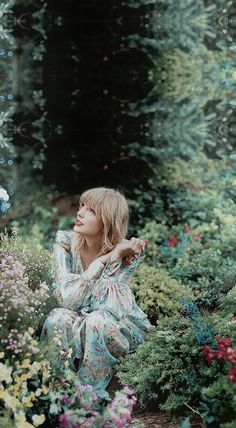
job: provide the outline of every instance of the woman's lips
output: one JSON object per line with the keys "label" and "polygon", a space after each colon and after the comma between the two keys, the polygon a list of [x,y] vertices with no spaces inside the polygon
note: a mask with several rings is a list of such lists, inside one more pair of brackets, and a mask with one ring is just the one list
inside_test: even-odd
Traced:
{"label": "woman's lips", "polygon": [[84,224],[78,220],[76,220],[75,225],[77,226],[81,226]]}

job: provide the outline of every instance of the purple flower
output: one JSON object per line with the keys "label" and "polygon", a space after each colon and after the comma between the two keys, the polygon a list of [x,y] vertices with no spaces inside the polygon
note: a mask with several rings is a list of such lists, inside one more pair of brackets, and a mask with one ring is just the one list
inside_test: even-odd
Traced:
{"label": "purple flower", "polygon": [[62,396],[61,399],[62,400],[64,404],[70,404],[71,402],[71,401],[70,397],[66,394]]}

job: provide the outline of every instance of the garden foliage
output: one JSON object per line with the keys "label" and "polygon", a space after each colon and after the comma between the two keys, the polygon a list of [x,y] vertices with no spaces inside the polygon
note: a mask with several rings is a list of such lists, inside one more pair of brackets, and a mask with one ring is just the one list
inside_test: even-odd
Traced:
{"label": "garden foliage", "polygon": [[177,313],[182,309],[181,300],[183,297],[188,298],[194,298],[191,288],[183,285],[175,279],[171,278],[167,271],[163,269],[158,269],[153,266],[148,266],[147,264],[143,263],[139,268],[132,281],[131,286],[136,298],[138,304],[149,316],[150,321],[154,324],[160,321],[164,317],[172,316]]}

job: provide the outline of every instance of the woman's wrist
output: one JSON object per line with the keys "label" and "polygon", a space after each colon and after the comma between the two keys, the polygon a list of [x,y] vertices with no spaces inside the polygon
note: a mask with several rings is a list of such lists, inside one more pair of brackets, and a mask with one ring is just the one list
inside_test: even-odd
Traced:
{"label": "woman's wrist", "polygon": [[115,249],[115,251],[114,249],[111,255],[110,258],[111,261],[122,259],[122,256],[119,251]]}

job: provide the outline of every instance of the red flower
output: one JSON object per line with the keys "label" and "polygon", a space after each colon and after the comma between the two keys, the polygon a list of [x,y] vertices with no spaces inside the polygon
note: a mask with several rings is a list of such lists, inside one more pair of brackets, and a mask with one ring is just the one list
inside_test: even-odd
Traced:
{"label": "red flower", "polygon": [[235,369],[231,369],[228,374],[228,378],[233,382],[236,382],[236,367]]}
{"label": "red flower", "polygon": [[224,338],[218,338],[217,341],[218,349],[222,351],[224,351],[226,348],[231,346],[231,338],[232,337],[228,336]]}
{"label": "red flower", "polygon": [[212,350],[208,345],[204,345],[203,349],[203,353],[205,358],[210,366],[210,363],[211,365],[213,359],[217,356],[217,351]]}
{"label": "red flower", "polygon": [[[212,361],[215,357],[219,360],[223,359],[223,360],[227,361],[232,364],[236,365],[236,349],[231,348],[231,338],[229,335],[228,337],[222,338],[222,337],[217,339],[218,350],[216,351],[212,350],[207,344],[203,348],[203,352],[204,356],[208,363],[210,365]],[[232,382],[236,382],[236,368],[232,368],[234,369],[229,370],[228,377]]]}
{"label": "red flower", "polygon": [[167,242],[167,246],[170,247],[176,247],[178,243],[178,239],[177,236],[173,235],[174,236],[171,236],[169,240]]}

